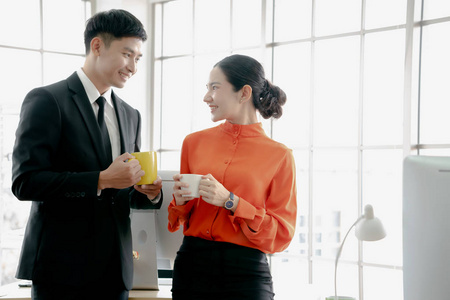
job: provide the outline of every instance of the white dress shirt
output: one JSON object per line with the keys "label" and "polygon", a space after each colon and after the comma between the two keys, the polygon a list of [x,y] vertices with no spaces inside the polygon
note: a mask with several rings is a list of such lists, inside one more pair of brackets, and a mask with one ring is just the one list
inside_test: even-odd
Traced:
{"label": "white dress shirt", "polygon": [[[87,76],[82,69],[77,70],[77,74],[79,77],[90,101],[95,115],[97,117],[99,108],[96,100],[101,96],[102,96],[106,99],[105,108],[105,121],[110,139],[111,143],[112,151],[112,160],[121,155],[120,136],[117,117],[115,113],[115,109],[111,97],[111,89],[109,89],[102,95],[99,92],[95,86]],[[161,197],[161,193],[159,193],[151,202],[155,204],[159,201]],[[98,195],[102,192],[99,190]]]}
{"label": "white dress shirt", "polygon": [[98,116],[98,104],[95,102],[101,95],[106,99],[105,108],[105,121],[110,139],[112,149],[112,161],[121,154],[120,135],[118,125],[118,121],[116,115],[114,106],[112,102],[111,95],[111,89],[109,89],[102,95],[99,92],[95,86],[87,76],[82,69],[78,69],[77,73],[81,81],[86,92],[93,109],[95,115]]}

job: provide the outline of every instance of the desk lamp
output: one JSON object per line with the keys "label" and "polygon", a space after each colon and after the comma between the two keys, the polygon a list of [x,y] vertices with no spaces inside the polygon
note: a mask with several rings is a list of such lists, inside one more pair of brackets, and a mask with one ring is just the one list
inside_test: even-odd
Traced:
{"label": "desk lamp", "polygon": [[359,241],[375,241],[383,239],[386,235],[385,230],[380,220],[374,217],[373,207],[369,204],[364,207],[364,214],[359,217],[353,224],[348,231],[345,236],[338,251],[335,261],[335,274],[334,279],[335,293],[334,297],[327,297],[327,299],[341,300],[348,299],[354,299],[347,297],[337,297],[337,268],[339,259],[346,239],[352,228],[356,226],[355,234]]}

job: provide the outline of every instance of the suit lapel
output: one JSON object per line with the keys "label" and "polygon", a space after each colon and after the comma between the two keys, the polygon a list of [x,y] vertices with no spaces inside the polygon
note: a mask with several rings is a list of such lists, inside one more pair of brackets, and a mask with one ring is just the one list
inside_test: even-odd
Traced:
{"label": "suit lapel", "polygon": [[74,92],[72,98],[78,108],[90,135],[91,142],[99,160],[101,166],[105,170],[109,165],[109,161],[106,156],[104,149],[101,144],[102,139],[100,130],[93,110],[83,86],[78,76],[75,71],[67,80],[69,88]]}

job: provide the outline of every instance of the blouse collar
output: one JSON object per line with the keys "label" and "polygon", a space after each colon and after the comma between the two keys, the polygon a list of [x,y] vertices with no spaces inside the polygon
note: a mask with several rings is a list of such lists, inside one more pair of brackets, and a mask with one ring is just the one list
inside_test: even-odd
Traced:
{"label": "blouse collar", "polygon": [[223,130],[228,133],[234,135],[238,135],[250,137],[253,136],[258,136],[265,135],[265,133],[262,126],[262,123],[257,123],[246,125],[233,124],[228,121],[225,121],[224,123],[220,125],[222,129]]}

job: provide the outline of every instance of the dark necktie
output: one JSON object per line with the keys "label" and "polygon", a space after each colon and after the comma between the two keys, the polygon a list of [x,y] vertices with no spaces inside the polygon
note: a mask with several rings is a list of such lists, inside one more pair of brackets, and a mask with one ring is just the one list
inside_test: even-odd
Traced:
{"label": "dark necktie", "polygon": [[112,155],[111,144],[105,120],[104,113],[105,115],[104,109],[106,100],[104,97],[100,96],[96,101],[99,107],[98,114],[98,123],[102,136],[103,143],[105,151],[107,155],[108,161],[112,162]]}

